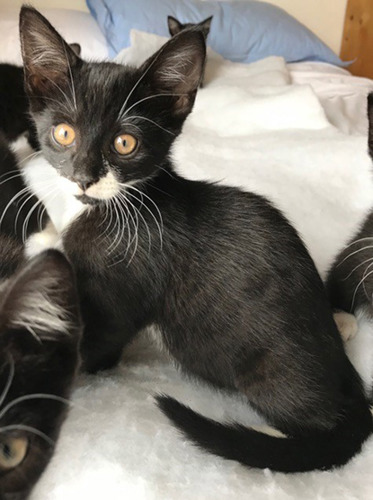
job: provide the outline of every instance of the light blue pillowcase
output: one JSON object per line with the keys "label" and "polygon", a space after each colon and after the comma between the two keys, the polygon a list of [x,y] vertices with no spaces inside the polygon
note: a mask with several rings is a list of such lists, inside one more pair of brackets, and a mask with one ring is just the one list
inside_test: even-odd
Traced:
{"label": "light blue pillowcase", "polygon": [[211,48],[226,58],[236,62],[250,63],[269,56],[275,55],[284,57],[287,62],[312,61],[322,61],[337,65],[345,64],[315,35],[303,25],[283,10],[270,4],[253,0],[244,2],[230,1],[167,0],[87,0],[87,4],[105,36],[110,47],[110,54],[113,58],[120,50],[130,45],[130,30],[135,29],[164,36],[169,36],[167,21],[167,16],[172,15],[182,23],[197,23],[212,15],[213,16],[208,43]]}

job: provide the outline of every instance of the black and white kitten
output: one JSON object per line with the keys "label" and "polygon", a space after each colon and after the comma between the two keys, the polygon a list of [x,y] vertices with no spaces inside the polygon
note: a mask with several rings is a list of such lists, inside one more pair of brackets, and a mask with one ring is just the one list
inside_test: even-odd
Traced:
{"label": "black and white kitten", "polygon": [[107,63],[87,63],[78,58],[47,20],[32,8],[22,8],[20,27],[27,91],[45,161],[33,160],[24,169],[24,177],[38,195],[40,178],[49,176],[60,193],[59,203],[71,210],[71,219],[63,224],[52,198],[42,197],[51,217],[59,228],[63,246],[75,269],[86,328],[82,346],[84,367],[91,372],[117,364],[123,349],[141,329],[154,323],[159,329],[165,346],[183,370],[218,387],[241,392],[255,409],[289,438],[278,438],[236,425],[215,423],[170,398],[158,397],[158,403],[167,416],[190,438],[204,449],[253,467],[289,472],[326,469],[343,464],[358,452],[372,431],[372,417],[359,377],[344,352],[321,279],[297,233],[281,213],[261,196],[225,186],[187,180],[175,172],[169,152],[194,104],[205,61],[205,39],[200,30],[185,30],[174,37],[138,69]]}
{"label": "black and white kitten", "polygon": [[[363,307],[369,312],[373,313],[373,211],[368,216],[359,230],[348,245],[343,249],[337,257],[329,273],[327,283],[328,288],[333,306],[338,309],[348,312],[353,313],[359,308]],[[368,118],[369,122],[368,145],[368,150],[371,158],[373,159],[373,92],[368,97]]]}
{"label": "black and white kitten", "polygon": [[[37,151],[39,148],[34,124],[29,115],[29,106],[27,97],[24,88],[24,75],[23,68],[10,64],[4,63],[0,63],[0,130],[6,137],[9,141],[13,141],[23,134],[27,132],[29,144]],[[80,44],[71,44],[71,48],[80,56]]]}
{"label": "black and white kitten", "polygon": [[[9,231],[0,230],[0,499],[5,500],[22,500],[27,498],[32,488],[50,461],[60,429],[68,409],[68,400],[79,364],[79,344],[82,330],[74,276],[70,265],[62,254],[54,250],[43,253],[28,262],[23,258],[24,250],[19,238],[12,236]],[[3,175],[14,171],[15,160],[2,137],[0,141],[0,169]],[[13,194],[5,182],[1,188],[1,204],[11,200]],[[22,223],[28,214],[21,214],[19,218]],[[11,220],[8,212],[8,229],[12,228]]]}

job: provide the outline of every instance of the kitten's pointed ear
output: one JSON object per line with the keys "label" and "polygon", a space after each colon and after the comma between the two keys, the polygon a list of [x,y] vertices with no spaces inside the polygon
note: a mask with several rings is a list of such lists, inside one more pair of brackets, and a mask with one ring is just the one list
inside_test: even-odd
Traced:
{"label": "kitten's pointed ear", "polygon": [[372,161],[373,159],[373,92],[368,95],[368,112],[369,130],[368,139],[369,153],[371,157]]}
{"label": "kitten's pointed ear", "polygon": [[22,6],[20,14],[20,35],[22,54],[24,64],[25,74],[26,89],[31,95],[34,94],[39,96],[51,92],[55,94],[58,87],[68,87],[71,81],[71,69],[80,60],[72,48],[63,39],[53,27],[38,11],[31,7]]}
{"label": "kitten's pointed ear", "polygon": [[204,37],[200,29],[191,28],[184,30],[174,37],[173,37],[158,51],[149,59],[144,63],[140,69],[143,75],[144,82],[148,84],[152,89],[160,94],[169,95],[173,98],[173,111],[180,116],[189,114],[193,106],[197,90],[202,79],[206,56],[206,46]]}
{"label": "kitten's pointed ear", "polygon": [[48,250],[34,258],[9,282],[2,298],[2,303],[0,307],[1,323],[10,329],[26,329],[38,340],[54,340],[62,335],[76,335],[80,328],[80,318],[75,280],[71,266],[63,254],[55,250]]}
{"label": "kitten's pointed ear", "polygon": [[208,35],[210,31],[212,19],[213,19],[213,16],[211,16],[209,17],[197,25],[202,29],[202,30],[206,38],[207,38]]}
{"label": "kitten's pointed ear", "polygon": [[77,43],[73,43],[69,44],[70,46],[77,56],[80,56],[81,54],[81,45]]}
{"label": "kitten's pointed ear", "polygon": [[179,33],[183,29],[183,25],[175,18],[171,16],[168,16],[167,20],[168,22],[168,26],[170,35],[173,36],[174,36]]}

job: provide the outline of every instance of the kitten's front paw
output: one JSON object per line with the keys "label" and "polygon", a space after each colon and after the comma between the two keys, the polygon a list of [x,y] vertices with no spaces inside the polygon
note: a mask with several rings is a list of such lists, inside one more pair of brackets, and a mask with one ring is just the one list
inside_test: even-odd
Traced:
{"label": "kitten's front paw", "polygon": [[358,329],[358,324],[356,319],[354,315],[347,313],[343,311],[338,311],[333,314],[334,319],[341,336],[344,342],[346,342],[352,339],[356,336]]}
{"label": "kitten's front paw", "polygon": [[31,258],[44,251],[52,248],[57,249],[62,251],[63,249],[62,241],[60,236],[57,232],[54,226],[50,221],[48,223],[43,231],[34,234],[30,236],[26,242],[25,249],[25,253],[26,257]]}

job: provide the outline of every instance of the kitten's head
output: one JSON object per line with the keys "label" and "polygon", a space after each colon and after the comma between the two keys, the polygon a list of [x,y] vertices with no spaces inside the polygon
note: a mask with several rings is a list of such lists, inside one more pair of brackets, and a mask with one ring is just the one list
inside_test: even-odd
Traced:
{"label": "kitten's head", "polygon": [[369,125],[368,140],[369,154],[373,161],[373,92],[368,95],[368,117]]}
{"label": "kitten's head", "polygon": [[182,31],[186,29],[195,28],[200,29],[206,40],[209,35],[211,24],[213,17],[212,15],[201,22],[196,24],[191,23],[187,23],[183,24],[172,16],[168,16],[167,20],[168,24],[169,32],[172,37],[178,34]]}
{"label": "kitten's head", "polygon": [[62,422],[66,414],[67,402],[79,362],[79,346],[81,327],[73,274],[70,266],[62,254],[56,251],[48,251],[35,258],[19,270],[16,274],[0,285],[0,499],[20,500],[25,498],[47,465],[52,455]]}
{"label": "kitten's head", "polygon": [[22,7],[20,18],[20,33],[25,71],[25,83],[43,154],[62,176],[70,180],[74,195],[86,203],[96,203],[114,197],[123,185],[139,182],[158,174],[175,138],[180,132],[184,121],[192,109],[203,71],[206,51],[204,37],[200,30],[187,30],[174,37],[138,69],[106,62],[92,63],[82,61],[44,17],[32,8]]}

